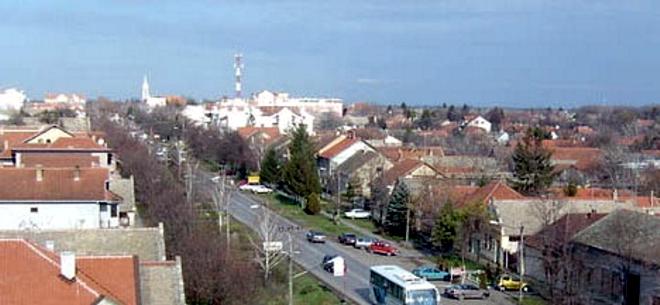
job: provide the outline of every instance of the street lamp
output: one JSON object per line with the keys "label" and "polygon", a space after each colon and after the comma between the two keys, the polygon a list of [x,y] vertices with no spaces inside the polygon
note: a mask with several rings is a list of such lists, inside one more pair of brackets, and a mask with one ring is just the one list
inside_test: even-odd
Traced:
{"label": "street lamp", "polygon": [[293,273],[293,256],[300,253],[300,251],[294,251],[293,244],[292,233],[302,230],[302,228],[298,226],[289,225],[287,226],[281,226],[278,228],[280,232],[284,232],[287,234],[289,247],[289,251],[283,251],[281,252],[288,256],[289,263],[288,266],[288,304],[293,305],[293,279],[298,276],[304,274],[304,273],[294,276]]}

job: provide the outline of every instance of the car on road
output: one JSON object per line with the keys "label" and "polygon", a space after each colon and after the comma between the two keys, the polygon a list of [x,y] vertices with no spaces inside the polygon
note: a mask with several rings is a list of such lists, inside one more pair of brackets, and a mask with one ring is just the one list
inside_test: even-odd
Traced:
{"label": "car on road", "polygon": [[244,191],[252,191],[256,186],[257,185],[245,184],[244,184],[239,186],[239,190]]}
{"label": "car on road", "polygon": [[484,299],[490,297],[490,291],[482,289],[473,284],[461,284],[457,285],[448,286],[445,290],[445,296],[461,300],[466,299]]}
{"label": "car on road", "polygon": [[362,209],[353,209],[344,213],[345,217],[355,219],[366,219],[371,217],[371,213]]}
{"label": "car on road", "polygon": [[325,255],[323,258],[321,265],[323,269],[324,270],[328,272],[333,273],[334,271],[334,265],[332,261],[334,259],[340,256],[336,255]]}
{"label": "car on road", "polygon": [[326,235],[320,232],[316,231],[308,231],[306,234],[306,240],[307,238],[308,242],[315,243],[325,243],[326,239]]}
{"label": "car on road", "polygon": [[258,194],[265,194],[272,193],[273,191],[273,190],[265,186],[261,185],[256,185],[252,188],[252,192]]}
{"label": "car on road", "polygon": [[373,242],[368,248],[368,251],[372,253],[385,255],[390,256],[397,255],[398,251],[395,247],[390,244],[386,242],[380,241],[375,241],[377,242]]}
{"label": "car on road", "polygon": [[435,280],[444,281],[449,280],[450,276],[448,272],[440,270],[439,268],[430,266],[423,266],[413,269],[412,272],[413,274],[421,278],[431,281]]}
{"label": "car on road", "polygon": [[518,276],[508,274],[504,274],[497,277],[495,281],[495,285],[498,289],[502,291],[509,290],[520,290],[522,286],[522,291],[525,292],[529,291],[530,288],[526,282],[520,280]]}
{"label": "car on road", "polygon": [[217,183],[221,180],[221,176],[216,176],[209,179],[211,180],[211,181],[215,183]]}
{"label": "car on road", "polygon": [[338,239],[339,243],[346,245],[354,245],[356,241],[357,237],[355,234],[351,233],[342,233],[342,234],[338,236]]}
{"label": "car on road", "polygon": [[355,248],[360,249],[368,249],[369,247],[375,240],[367,237],[358,237],[353,245]]}

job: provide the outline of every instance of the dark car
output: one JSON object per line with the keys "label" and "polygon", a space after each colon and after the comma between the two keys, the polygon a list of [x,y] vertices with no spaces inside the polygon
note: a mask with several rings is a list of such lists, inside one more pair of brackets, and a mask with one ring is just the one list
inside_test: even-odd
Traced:
{"label": "dark car", "polygon": [[347,245],[354,245],[357,239],[357,237],[355,234],[351,233],[342,233],[342,234],[338,236],[338,239],[339,243]]}
{"label": "dark car", "polygon": [[445,294],[446,296],[461,300],[466,299],[484,299],[490,297],[490,292],[487,290],[481,289],[475,285],[471,284],[461,284],[459,285],[454,285],[450,286],[445,289]]}
{"label": "dark car", "polygon": [[309,242],[314,243],[325,243],[326,237],[323,233],[316,231],[310,231],[306,233],[306,237]]}
{"label": "dark car", "polygon": [[328,272],[332,273],[335,271],[333,270],[334,264],[330,261],[337,257],[339,256],[337,255],[325,255],[323,258],[321,265],[324,270]]}

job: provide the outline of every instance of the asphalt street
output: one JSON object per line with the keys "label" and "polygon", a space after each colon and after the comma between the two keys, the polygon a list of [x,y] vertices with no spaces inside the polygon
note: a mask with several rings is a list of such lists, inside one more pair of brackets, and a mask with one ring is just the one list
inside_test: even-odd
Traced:
{"label": "asphalt street", "polygon": [[[334,236],[328,236],[329,241],[323,244],[313,244],[306,241],[305,234],[307,227],[292,233],[294,248],[298,253],[294,257],[294,261],[306,270],[314,275],[337,292],[341,293],[353,303],[358,304],[372,304],[369,285],[369,268],[374,265],[393,264],[409,269],[419,264],[419,258],[401,256],[397,257],[389,257],[366,253],[365,251],[342,245],[334,241]],[[247,193],[237,191],[232,194],[229,211],[232,217],[251,228],[255,228],[261,214],[265,208],[259,198]],[[342,277],[336,277],[322,269],[320,265],[323,256],[328,254],[335,254],[343,257],[347,267],[347,274]],[[486,300],[466,300],[461,302],[457,300],[449,299],[443,297],[442,304],[494,304],[509,305],[513,304],[504,294],[497,291],[491,291],[491,297]],[[200,170],[196,184],[202,184],[206,190],[211,190],[215,186],[211,179],[214,175]],[[296,224],[272,212],[278,227],[298,227]],[[445,282],[436,282],[441,293],[449,283]],[[283,249],[288,249],[286,242]]]}

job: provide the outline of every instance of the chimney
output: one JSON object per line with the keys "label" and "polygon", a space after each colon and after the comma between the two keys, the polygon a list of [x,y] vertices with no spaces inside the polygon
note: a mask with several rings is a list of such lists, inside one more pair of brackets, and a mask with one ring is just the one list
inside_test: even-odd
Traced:
{"label": "chimney", "polygon": [[74,171],[74,181],[79,181],[80,179],[80,166],[78,165],[76,165]]}
{"label": "chimney", "polygon": [[76,273],[76,261],[75,253],[66,251],[60,253],[60,275],[69,280],[74,280]]}
{"label": "chimney", "polygon": [[4,140],[4,150],[8,150],[9,146],[8,140]]}
{"label": "chimney", "polygon": [[45,242],[45,246],[49,251],[54,252],[55,250],[55,244],[54,240],[46,240]]}
{"label": "chimney", "polygon": [[36,165],[36,181],[40,182],[43,181],[44,171],[44,170],[40,164]]}
{"label": "chimney", "polygon": [[614,189],[613,194],[612,192],[613,201],[618,201],[618,193],[617,189]]}

